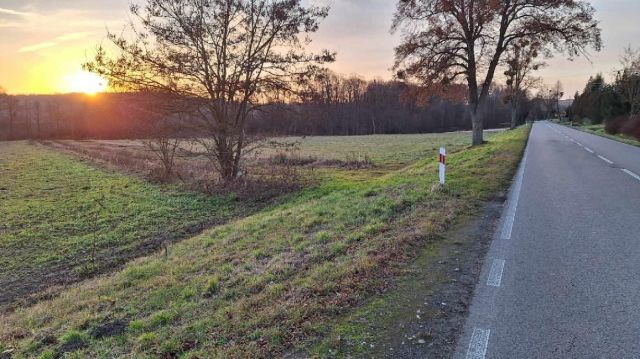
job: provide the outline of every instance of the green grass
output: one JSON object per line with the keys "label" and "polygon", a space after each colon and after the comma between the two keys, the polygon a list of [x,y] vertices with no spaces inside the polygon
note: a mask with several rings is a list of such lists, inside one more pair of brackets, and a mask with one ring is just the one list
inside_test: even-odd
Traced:
{"label": "green grass", "polygon": [[6,290],[27,291],[40,288],[44,285],[71,280],[111,267],[138,252],[145,251],[144,246],[167,240],[183,238],[203,224],[228,220],[235,212],[232,198],[210,197],[163,188],[120,174],[106,172],[75,160],[69,157],[37,146],[17,142],[0,144],[0,219],[0,286]]}
{"label": "green grass", "polygon": [[[434,185],[437,180],[436,150],[441,141],[435,136],[417,162],[386,174],[372,173],[367,177],[334,176],[318,185],[291,196],[289,201],[176,244],[168,256],[156,255],[136,260],[112,275],[92,279],[53,298],[0,316],[0,344],[16,349],[18,358],[62,353],[65,334],[75,331],[89,335],[86,344],[67,356],[105,358],[130,356],[138,358],[170,356],[219,358],[278,356],[291,350],[304,353],[331,330],[329,323],[376,298],[376,293],[392,286],[405,265],[412,259],[417,249],[436,239],[456,217],[473,210],[497,191],[506,188],[519,161],[528,132],[527,127],[493,136],[487,145],[452,153],[449,157],[449,181],[443,190]],[[95,330],[116,320],[128,322],[126,329],[109,336],[90,336]]]}
{"label": "green grass", "polygon": [[597,135],[614,140],[624,143],[636,146],[640,146],[640,141],[632,137],[627,136],[622,134],[610,134],[605,131],[604,124],[588,125],[574,125],[570,123],[561,123],[567,125],[573,128]]}
{"label": "green grass", "polygon": [[[343,136],[328,136],[288,137],[279,139],[286,143],[299,143],[300,155],[324,159],[345,160],[348,156],[356,159],[366,157],[378,165],[389,165],[393,166],[409,164],[431,155],[442,146],[450,150],[454,150],[470,145],[470,134],[465,132],[419,134],[389,135]],[[494,131],[486,131],[485,136],[488,140],[500,132]],[[272,154],[268,150],[267,155]]]}

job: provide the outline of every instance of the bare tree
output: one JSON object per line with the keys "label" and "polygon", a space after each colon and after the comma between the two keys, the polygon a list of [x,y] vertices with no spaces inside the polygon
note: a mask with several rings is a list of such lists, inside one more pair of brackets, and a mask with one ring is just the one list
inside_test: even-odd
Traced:
{"label": "bare tree", "polygon": [[630,45],[624,49],[623,55],[620,58],[621,69],[617,71],[616,78],[616,82],[618,90],[622,97],[629,105],[629,111],[631,115],[637,115],[640,111],[640,49],[633,49]]}
{"label": "bare tree", "polygon": [[[8,107],[9,96],[7,94],[4,88],[0,86],[0,114],[2,114]],[[8,139],[9,138],[4,135],[0,138],[4,138]]]}
{"label": "bare tree", "polygon": [[551,100],[555,106],[556,112],[557,115],[559,120],[561,120],[560,101],[564,95],[563,87],[561,81],[558,80],[553,87],[550,92],[550,96]]}
{"label": "bare tree", "polygon": [[59,103],[54,97],[47,102],[47,109],[49,122],[51,122],[54,128],[52,137],[57,138],[61,138],[62,133],[61,126],[62,116],[60,112],[60,108]]}
{"label": "bare tree", "polygon": [[552,88],[548,88],[545,84],[541,83],[537,86],[538,90],[536,97],[538,101],[543,107],[541,111],[540,115],[547,119],[552,117],[555,111],[557,112],[559,117],[559,101],[564,95],[561,82],[557,81]]}
{"label": "bare tree", "polygon": [[531,76],[532,72],[536,71],[540,68],[545,65],[544,62],[537,60],[540,55],[541,48],[541,44],[535,41],[533,42],[528,39],[522,39],[516,42],[507,52],[507,56],[506,63],[507,69],[504,74],[506,76],[507,96],[511,109],[511,118],[510,129],[517,127],[517,115],[520,103],[526,96],[527,91],[539,81],[539,79]]}
{"label": "bare tree", "polygon": [[11,140],[15,139],[15,127],[17,119],[20,102],[15,96],[11,95],[7,95],[6,101],[7,103],[7,107],[9,126],[9,130],[8,139]]}
{"label": "bare tree", "polygon": [[402,42],[396,49],[396,68],[400,77],[417,79],[428,85],[435,82],[452,82],[462,77],[467,81],[469,110],[473,130],[472,145],[483,144],[483,119],[480,112],[490,90],[496,70],[500,64],[504,53],[519,40],[526,39],[538,41],[543,48],[563,51],[571,58],[585,53],[589,45],[599,51],[601,47],[600,29],[594,17],[595,9],[586,1],[574,0],[399,0],[392,28],[394,32],[402,29]]}
{"label": "bare tree", "polygon": [[164,180],[170,179],[173,174],[176,154],[180,147],[182,140],[179,136],[178,128],[179,121],[171,118],[162,118],[151,122],[147,127],[145,132],[146,134],[142,140],[143,145],[156,156],[162,166],[162,171],[161,178]]}
{"label": "bare tree", "polygon": [[42,139],[41,128],[41,104],[39,100],[35,100],[33,104],[33,109],[35,113],[36,127],[36,135],[38,139]]}
{"label": "bare tree", "polygon": [[237,176],[251,139],[246,132],[247,121],[253,113],[266,103],[270,93],[296,90],[296,82],[312,73],[318,64],[334,60],[334,54],[324,51],[319,54],[308,53],[303,49],[310,41],[306,35],[317,31],[320,20],[327,16],[328,8],[302,5],[302,0],[147,0],[144,6],[132,5],[131,12],[138,23],[130,23],[134,39],[111,33],[107,36],[119,50],[118,57],[110,58],[103,47],[99,47],[96,58],[84,67],[105,77],[112,87],[134,91],[143,91],[172,96],[174,100],[166,104],[177,112],[188,112],[194,120],[193,132],[222,178],[229,181]]}

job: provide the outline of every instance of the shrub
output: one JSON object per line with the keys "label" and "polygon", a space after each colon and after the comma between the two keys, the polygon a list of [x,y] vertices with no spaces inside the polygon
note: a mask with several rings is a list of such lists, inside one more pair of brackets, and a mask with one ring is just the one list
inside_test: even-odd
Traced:
{"label": "shrub", "polygon": [[620,133],[621,127],[626,123],[629,118],[628,116],[616,116],[605,121],[605,130],[608,134],[612,134],[614,135]]}
{"label": "shrub", "polygon": [[620,132],[627,136],[635,138],[640,140],[640,116],[633,116],[628,118],[626,122],[620,127]]}

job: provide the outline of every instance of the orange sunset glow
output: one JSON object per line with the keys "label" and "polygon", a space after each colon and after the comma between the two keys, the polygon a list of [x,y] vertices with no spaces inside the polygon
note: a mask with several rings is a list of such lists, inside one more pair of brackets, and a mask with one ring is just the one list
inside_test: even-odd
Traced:
{"label": "orange sunset glow", "polygon": [[[17,94],[84,92],[100,92],[106,89],[101,81],[82,75],[82,64],[91,59],[98,44],[104,43],[107,29],[117,33],[121,31],[129,19],[128,8],[133,0],[69,0],[60,2],[39,0],[2,0],[0,7],[0,85],[10,93]],[[393,49],[399,38],[389,33],[395,2],[383,0],[361,0],[343,1],[313,0],[319,4],[332,4],[329,16],[324,20],[319,32],[313,35],[311,50],[329,48],[339,53],[338,60],[329,67],[342,74],[356,73],[369,79],[378,78],[388,79],[392,77]],[[635,16],[640,10],[640,2],[633,0],[597,0],[592,2],[597,11],[603,30],[603,39],[609,51],[595,54],[589,60],[582,58],[570,63],[562,56],[557,56],[540,74],[550,86],[559,79],[564,85],[566,94],[571,97],[575,91],[582,91],[584,83],[595,71],[602,71],[605,77],[611,77],[623,47],[633,43],[640,35],[640,28],[635,25]],[[627,9],[622,13],[616,10],[619,5]]]}
{"label": "orange sunset glow", "polygon": [[83,70],[69,75],[65,78],[65,88],[67,92],[80,93],[84,93],[90,95],[94,95],[100,92],[106,91],[108,87],[107,81],[94,73],[88,72]]}

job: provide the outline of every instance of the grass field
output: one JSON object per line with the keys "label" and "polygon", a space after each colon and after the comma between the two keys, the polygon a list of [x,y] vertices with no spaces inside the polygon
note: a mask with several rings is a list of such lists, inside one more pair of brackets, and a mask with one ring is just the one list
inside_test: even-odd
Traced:
{"label": "grass field", "polygon": [[[289,173],[277,170],[281,163],[272,159],[283,156],[297,167],[297,174],[307,178],[312,171],[314,176],[325,177],[352,175],[366,179],[372,175],[380,175],[412,163],[432,154],[442,145],[450,151],[454,151],[469,145],[469,133],[460,132],[456,133],[396,135],[336,136],[283,137],[273,139],[282,144],[296,144],[295,148],[283,154],[281,149],[265,147],[245,162],[247,172],[256,180],[271,182],[271,188],[285,177],[290,177]],[[127,140],[89,140],[87,141],[59,141],[48,144],[53,147],[62,149],[116,169],[140,175],[144,178],[153,179],[152,174],[160,165],[139,141]],[[176,162],[176,170],[181,180],[174,178],[173,182],[187,188],[204,192],[211,192],[203,184],[205,179],[211,179],[212,166],[208,162],[199,145],[185,143],[181,146],[190,151],[191,155],[179,157]],[[487,139],[495,135],[500,131],[486,131]],[[275,168],[275,175],[269,171]],[[259,189],[252,194],[264,191]]]}
{"label": "grass field", "polygon": [[198,232],[204,227],[226,221],[239,211],[231,197],[211,197],[159,187],[120,174],[106,172],[79,162],[63,155],[24,143],[0,143],[0,216],[2,220],[0,229],[0,306],[55,283],[66,283],[107,270],[131,258],[157,249],[163,241],[180,239]]}
{"label": "grass field", "polygon": [[[299,156],[324,159],[345,160],[349,157],[360,158],[368,157],[374,164],[381,166],[398,166],[412,163],[431,155],[443,146],[451,150],[456,150],[469,144],[469,134],[464,132],[455,132],[451,133],[442,133],[395,135],[380,135],[352,136],[346,137],[342,136],[294,137],[285,137],[280,141],[299,144]],[[495,131],[488,131],[484,134],[489,139],[499,132]],[[262,155],[269,156],[273,152],[267,151]]]}
{"label": "grass field", "polygon": [[[85,281],[50,298],[0,315],[0,348],[15,350],[15,357],[53,358],[63,354],[70,358],[155,357],[207,358],[212,357],[277,357],[292,351],[320,355],[331,348],[313,349],[319,340],[331,332],[331,323],[372,300],[379,293],[392,288],[403,268],[413,257],[417,249],[438,238],[454,219],[477,208],[482,202],[507,186],[522,152],[529,129],[521,129],[494,135],[487,145],[466,150],[469,134],[433,135],[404,143],[402,136],[386,141],[384,136],[371,137],[379,145],[361,144],[344,137],[345,144],[331,144],[329,152],[337,156],[371,147],[369,156],[379,163],[389,165],[387,171],[366,170],[362,171],[335,169],[336,175],[325,176],[319,184],[290,195],[287,201],[241,219],[235,220],[172,246],[166,256],[159,254],[138,259],[112,274]],[[444,143],[449,143],[449,182],[444,189],[437,188],[437,148]],[[329,156],[315,137],[303,149],[316,156]]]}

